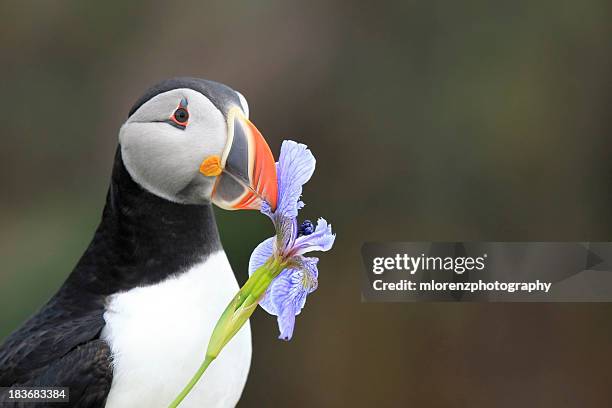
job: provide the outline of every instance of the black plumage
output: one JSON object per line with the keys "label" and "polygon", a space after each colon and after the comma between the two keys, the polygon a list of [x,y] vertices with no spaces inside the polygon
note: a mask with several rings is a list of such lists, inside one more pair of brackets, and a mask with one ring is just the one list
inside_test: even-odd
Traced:
{"label": "black plumage", "polygon": [[[134,182],[125,168],[118,148],[111,182],[101,222],[90,245],[65,283],[43,308],[7,338],[0,348],[0,386],[40,384],[39,385],[70,386],[71,402],[62,406],[96,407],[103,406],[112,375],[107,345],[98,337],[104,325],[103,315],[107,296],[139,286],[153,284],[202,260],[221,247],[211,205],[188,205],[173,203],[147,192]],[[100,375],[82,375],[94,364]],[[99,390],[100,398],[89,395],[92,389]]]}
{"label": "black plumage", "polygon": [[56,386],[70,384],[69,391],[69,402],[16,402],[8,400],[8,392],[0,396],[0,406],[5,407],[41,408],[74,406],[79,407],[99,407],[104,405],[112,383],[112,372],[109,368],[110,348],[103,340],[97,339],[78,346],[63,356],[55,360],[47,366],[38,370],[34,377],[20,385],[30,387],[43,387],[52,385]]}

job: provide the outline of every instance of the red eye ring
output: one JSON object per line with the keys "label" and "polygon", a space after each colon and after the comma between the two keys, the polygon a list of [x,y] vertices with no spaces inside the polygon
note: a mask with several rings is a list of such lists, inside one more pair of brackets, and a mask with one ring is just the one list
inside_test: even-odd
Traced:
{"label": "red eye ring", "polygon": [[179,106],[170,118],[171,121],[178,125],[182,127],[186,127],[188,123],[189,115],[187,108],[183,106]]}
{"label": "red eye ring", "polygon": [[188,103],[187,99],[184,97],[180,100],[179,105],[169,119],[173,124],[182,129],[185,129],[188,123],[189,117],[189,113],[187,107]]}

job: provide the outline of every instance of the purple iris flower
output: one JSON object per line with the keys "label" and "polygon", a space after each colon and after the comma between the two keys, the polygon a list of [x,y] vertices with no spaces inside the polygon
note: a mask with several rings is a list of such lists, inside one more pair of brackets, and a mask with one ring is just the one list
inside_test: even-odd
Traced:
{"label": "purple iris flower", "polygon": [[316,290],[318,279],[317,258],[304,256],[305,253],[313,251],[326,251],[332,248],[335,238],[331,228],[323,218],[319,218],[315,228],[310,221],[305,221],[298,229],[297,214],[304,204],[300,199],[302,187],[311,177],[315,168],[316,160],[306,145],[290,141],[283,141],[279,159],[277,163],[278,193],[277,209],[273,212],[265,202],[260,211],[272,219],[277,234],[267,239],[257,246],[251,256],[249,264],[249,276],[270,258],[274,256],[288,266],[273,280],[259,304],[269,313],[277,316],[281,339],[290,340],[294,331],[295,318],[301,311],[305,304],[307,295]]}

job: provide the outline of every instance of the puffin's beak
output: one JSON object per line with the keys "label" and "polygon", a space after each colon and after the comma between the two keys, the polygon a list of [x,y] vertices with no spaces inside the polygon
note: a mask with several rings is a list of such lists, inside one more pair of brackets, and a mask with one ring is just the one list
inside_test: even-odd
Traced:
{"label": "puffin's beak", "polygon": [[247,119],[239,108],[233,107],[228,114],[228,141],[220,162],[222,172],[217,178],[212,195],[212,201],[220,207],[228,210],[249,209],[260,209],[263,199],[275,210],[277,203],[277,177],[275,161],[270,149],[264,138],[255,126]]}

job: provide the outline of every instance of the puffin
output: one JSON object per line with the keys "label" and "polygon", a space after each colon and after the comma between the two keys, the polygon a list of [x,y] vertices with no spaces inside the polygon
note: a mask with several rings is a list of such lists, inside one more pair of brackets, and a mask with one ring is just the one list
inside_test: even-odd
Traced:
{"label": "puffin", "polygon": [[[257,210],[264,200],[274,207],[278,198],[275,160],[265,139],[249,119],[249,106],[242,94],[221,83],[197,78],[182,77],[165,80],[148,89],[133,105],[124,124],[120,127],[110,184],[100,222],[88,247],[61,287],[42,308],[5,339],[0,348],[0,387],[69,387],[69,402],[56,405],[63,407],[151,408],[168,406],[188,382],[201,363],[213,328],[226,306],[240,288],[221,243],[212,205],[228,210]],[[181,407],[232,407],[237,404],[247,380],[252,352],[250,328],[248,322],[235,336],[182,403]],[[53,406],[50,402],[28,403],[24,407]],[[10,401],[5,391],[0,393],[0,404]]]}

